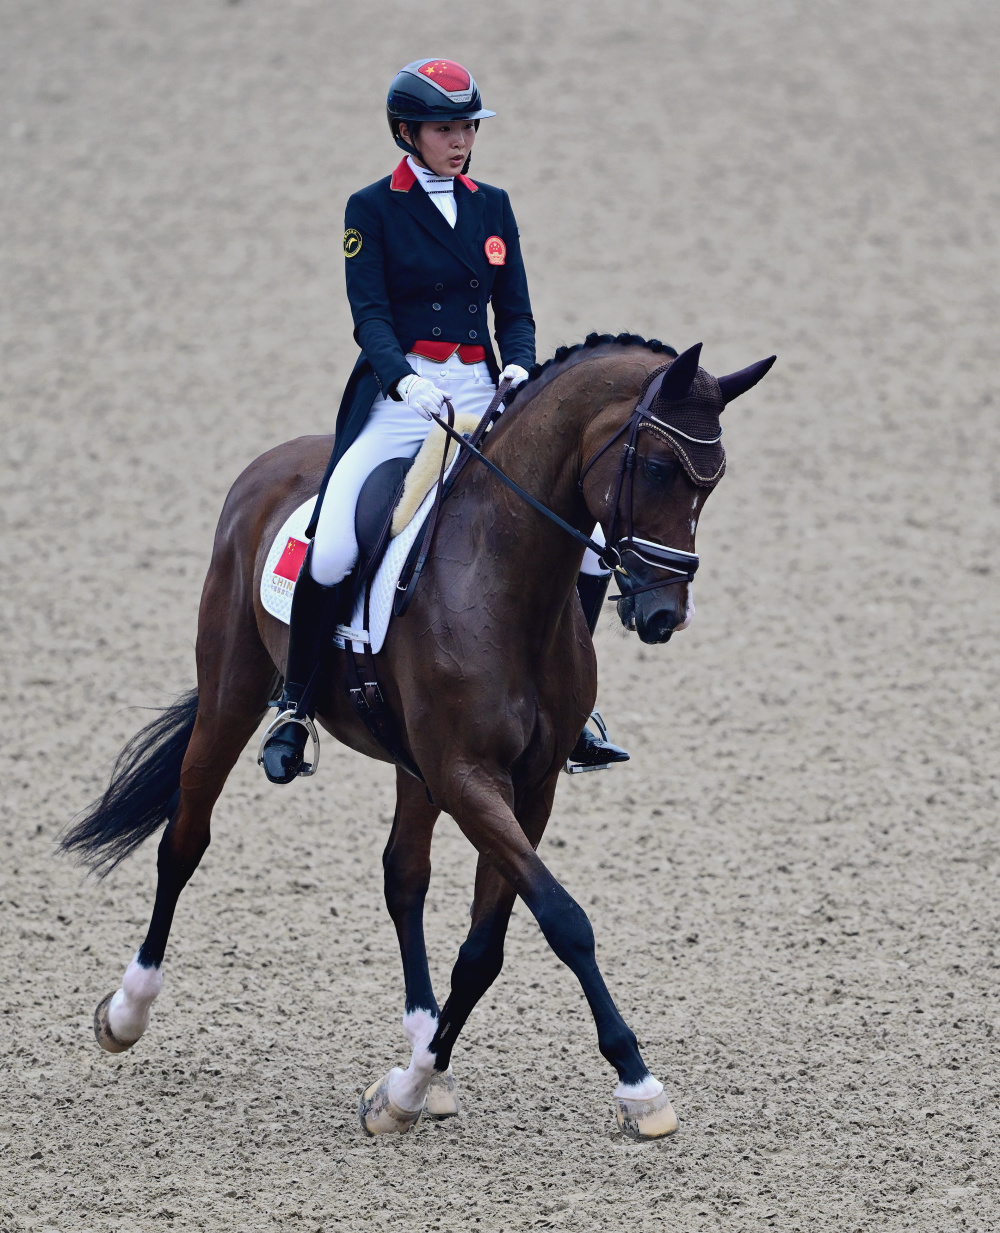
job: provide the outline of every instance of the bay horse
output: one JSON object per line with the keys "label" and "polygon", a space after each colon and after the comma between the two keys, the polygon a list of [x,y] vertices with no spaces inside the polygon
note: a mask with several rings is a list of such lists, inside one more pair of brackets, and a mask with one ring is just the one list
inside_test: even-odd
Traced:
{"label": "bay horse", "polygon": [[[584,547],[472,457],[440,510],[432,551],[407,614],[393,621],[378,659],[383,693],[422,781],[398,766],[396,812],[383,859],[386,903],[398,935],[405,984],[404,1028],[413,1052],[408,1067],[393,1069],[363,1092],[360,1122],[369,1134],[407,1132],[425,1111],[441,1117],[459,1112],[459,1097],[450,1062],[456,1040],[471,1011],[501,971],[505,933],[516,895],[526,902],[554,953],[577,975],[595,1020],[600,1051],[618,1074],[614,1100],[619,1126],[632,1139],[653,1139],[674,1132],[678,1122],[661,1083],[651,1074],[598,969],[592,923],[536,853],[549,818],[559,773],[596,701],[596,659],[575,586]],[[698,367],[700,345],[683,354],[633,335],[593,335],[536,370],[485,440],[483,452],[503,473],[581,533],[601,523],[621,587],[619,617],[645,643],[664,643],[686,621],[698,519],[724,464],[718,413],[765,374],[774,358],[718,380]],[[221,513],[200,607],[197,646],[197,690],[183,697],[134,737],[121,753],[106,792],[61,840],[102,876],[163,825],[155,900],[147,935],[117,989],[95,1011],[95,1035],[104,1049],[120,1053],[140,1039],[163,981],[162,964],[176,901],[209,846],[211,812],[234,765],[279,690],[288,629],[261,606],[260,584],[268,549],[287,516],[317,491],[331,450],[331,437],[310,435],[282,444],[251,463],[231,488]],[[442,809],[452,816],[479,854],[470,927],[452,972],[450,994],[440,1010],[431,986],[422,922],[434,826]],[[392,760],[359,719],[345,688],[345,652],[331,647],[316,698],[317,720],[335,738],[373,759]],[[697,450],[713,457],[714,475],[698,472]],[[638,401],[656,382],[659,393],[644,413]]]}

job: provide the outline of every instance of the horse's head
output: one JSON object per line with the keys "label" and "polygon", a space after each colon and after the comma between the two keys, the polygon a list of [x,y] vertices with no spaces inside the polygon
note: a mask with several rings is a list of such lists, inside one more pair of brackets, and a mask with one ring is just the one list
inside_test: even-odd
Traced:
{"label": "horse's head", "polygon": [[[602,442],[583,469],[583,488],[589,511],[599,520],[609,546],[608,563],[621,562],[616,578],[622,592],[617,606],[621,622],[645,643],[665,643],[675,630],[686,628],[694,612],[690,584],[699,561],[694,549],[697,524],[705,501],[726,470],[720,416],[727,404],[756,384],[774,364],[773,356],[736,373],[717,378],[698,366],[700,343],[673,360],[661,378],[646,383],[638,408],[629,407],[613,439]],[[602,416],[594,431],[606,431],[607,420]]]}

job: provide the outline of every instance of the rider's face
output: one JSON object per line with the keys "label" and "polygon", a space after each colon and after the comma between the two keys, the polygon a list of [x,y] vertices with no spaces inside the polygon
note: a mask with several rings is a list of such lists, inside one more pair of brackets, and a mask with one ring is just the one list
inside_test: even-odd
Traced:
{"label": "rider's face", "polygon": [[451,122],[423,122],[414,142],[407,124],[400,123],[400,132],[404,139],[415,145],[420,154],[420,162],[430,170],[441,176],[454,176],[460,172],[473,146],[476,136],[475,122],[471,120]]}

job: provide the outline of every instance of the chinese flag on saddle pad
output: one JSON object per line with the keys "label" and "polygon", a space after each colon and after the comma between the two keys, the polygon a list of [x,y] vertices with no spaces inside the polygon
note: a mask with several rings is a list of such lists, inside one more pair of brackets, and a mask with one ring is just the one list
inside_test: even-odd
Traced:
{"label": "chinese flag on saddle pad", "polygon": [[293,582],[297,580],[307,549],[307,543],[290,536],[283,552],[273,570],[274,574]]}

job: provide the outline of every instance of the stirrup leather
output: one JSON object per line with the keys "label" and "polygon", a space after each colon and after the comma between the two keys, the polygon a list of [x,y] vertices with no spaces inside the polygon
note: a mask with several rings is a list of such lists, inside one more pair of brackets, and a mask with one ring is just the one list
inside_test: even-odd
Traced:
{"label": "stirrup leather", "polygon": [[312,742],[312,763],[304,762],[296,774],[299,776],[312,776],[318,768],[320,752],[320,740],[313,720],[309,715],[298,716],[293,706],[281,712],[279,705],[279,714],[268,726],[263,735],[258,749],[257,766],[263,766],[265,746],[270,738],[282,726],[288,723],[294,723],[304,727]]}
{"label": "stirrup leather", "polygon": [[[575,774],[607,770],[614,764],[608,763],[590,766],[574,763],[568,758],[563,770],[569,774]],[[608,741],[608,730],[605,722],[599,711],[595,709],[588,718],[588,723],[593,721],[598,730],[602,741]]]}

